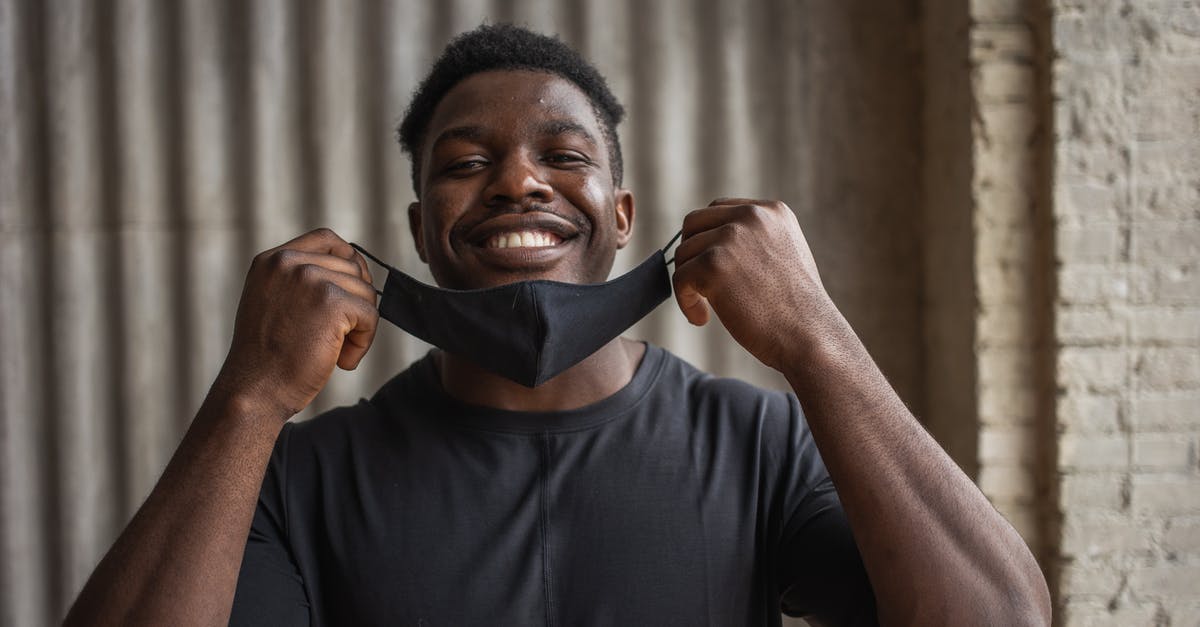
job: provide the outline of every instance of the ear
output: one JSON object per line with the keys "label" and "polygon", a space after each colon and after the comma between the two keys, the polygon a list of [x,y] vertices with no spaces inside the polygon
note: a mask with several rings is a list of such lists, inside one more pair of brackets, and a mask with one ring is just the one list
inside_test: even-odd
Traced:
{"label": "ear", "polygon": [[630,242],[635,214],[635,203],[633,193],[627,189],[617,188],[615,195],[615,214],[617,233],[617,249],[623,248]]}
{"label": "ear", "polygon": [[422,233],[422,227],[421,206],[419,201],[411,203],[408,207],[408,218],[410,229],[420,260],[425,263],[428,263],[426,258]]}

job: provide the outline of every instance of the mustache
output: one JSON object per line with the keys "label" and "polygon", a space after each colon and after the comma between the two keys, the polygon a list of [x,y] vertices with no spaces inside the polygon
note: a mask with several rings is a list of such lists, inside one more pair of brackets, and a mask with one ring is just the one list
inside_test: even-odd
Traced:
{"label": "mustache", "polygon": [[456,226],[453,230],[456,237],[462,238],[477,226],[498,216],[528,213],[545,213],[556,217],[573,225],[580,235],[590,234],[592,227],[591,221],[578,212],[566,212],[551,205],[537,202],[523,204],[508,204],[491,207],[476,218],[468,222],[463,222]]}

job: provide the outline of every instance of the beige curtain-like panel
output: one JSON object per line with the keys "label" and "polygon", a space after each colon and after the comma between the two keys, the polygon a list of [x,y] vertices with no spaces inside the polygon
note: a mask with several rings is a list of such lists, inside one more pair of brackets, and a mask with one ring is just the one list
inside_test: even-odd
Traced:
{"label": "beige curtain-like panel", "polygon": [[[312,228],[325,225],[428,281],[410,242],[405,211],[414,194],[392,131],[417,81],[450,36],[486,21],[513,21],[561,35],[595,61],[629,110],[621,135],[637,210],[635,242],[617,258],[620,273],[669,240],[687,211],[720,196],[780,197],[797,211],[831,291],[909,405],[922,407],[919,214],[920,83],[917,17],[913,2],[544,0],[461,0],[442,2],[55,0],[0,0],[0,625],[41,625],[57,622],[91,570],[157,479],[228,350],[237,298],[252,255]],[[782,382],[738,348],[717,323],[695,330],[669,302],[634,330],[707,369],[773,386]],[[306,415],[365,396],[428,348],[386,325],[358,372],[339,372]]]}

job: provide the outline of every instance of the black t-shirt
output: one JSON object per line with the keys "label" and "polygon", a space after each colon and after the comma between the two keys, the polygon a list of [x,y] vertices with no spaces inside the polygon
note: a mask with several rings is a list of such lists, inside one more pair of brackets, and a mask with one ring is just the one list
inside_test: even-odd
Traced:
{"label": "black t-shirt", "polygon": [[609,398],[576,410],[540,413],[511,412],[463,404],[444,393],[430,355],[391,380],[369,400],[284,427],[270,460],[239,578],[231,625],[405,625],[433,627],[469,625],[779,625],[781,612],[813,616],[831,624],[875,624],[874,599],[845,515],[794,396],[704,374],[661,348],[650,346],[631,383]]}

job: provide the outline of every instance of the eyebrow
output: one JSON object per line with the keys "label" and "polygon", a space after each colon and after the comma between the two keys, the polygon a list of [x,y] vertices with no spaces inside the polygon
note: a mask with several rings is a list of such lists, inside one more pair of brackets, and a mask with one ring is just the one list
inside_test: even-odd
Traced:
{"label": "eyebrow", "polygon": [[539,133],[543,135],[558,136],[568,134],[576,135],[595,146],[599,145],[591,133],[582,125],[571,120],[559,120],[553,120],[540,124],[537,129]]}
{"label": "eyebrow", "polygon": [[431,148],[436,148],[438,144],[451,140],[460,139],[470,141],[477,141],[484,135],[484,131],[482,127],[473,125],[452,127],[440,133],[433,143]]}
{"label": "eyebrow", "polygon": [[[583,125],[571,120],[559,119],[540,123],[536,130],[539,134],[551,136],[575,135],[595,146],[599,145],[594,136]],[[477,141],[486,135],[483,127],[476,125],[466,125],[449,128],[439,134],[432,144],[432,148],[436,148],[440,143],[458,139],[469,141]]]}

